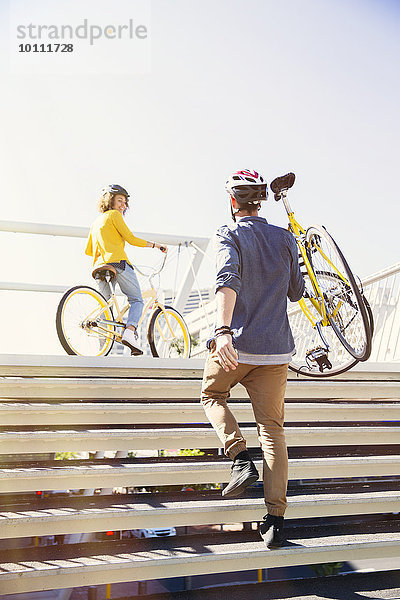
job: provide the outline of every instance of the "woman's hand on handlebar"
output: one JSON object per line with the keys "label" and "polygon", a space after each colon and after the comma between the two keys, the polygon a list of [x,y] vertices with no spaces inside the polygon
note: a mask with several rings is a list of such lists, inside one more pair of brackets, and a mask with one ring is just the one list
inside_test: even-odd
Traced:
{"label": "woman's hand on handlebar", "polygon": [[161,252],[166,253],[167,253],[168,250],[166,246],[158,243],[154,242],[154,247],[159,249]]}

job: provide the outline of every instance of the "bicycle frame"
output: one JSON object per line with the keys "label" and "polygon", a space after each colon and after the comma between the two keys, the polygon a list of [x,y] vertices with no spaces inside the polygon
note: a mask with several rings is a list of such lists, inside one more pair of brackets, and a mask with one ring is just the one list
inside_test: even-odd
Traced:
{"label": "bicycle frame", "polygon": [[[91,334],[99,335],[99,337],[110,337],[118,342],[122,342],[122,334],[115,331],[111,332],[101,326],[104,325],[113,325],[116,327],[125,327],[123,320],[124,316],[129,309],[129,303],[120,309],[115,291],[115,284],[111,283],[112,290],[112,294],[106,305],[87,316],[86,321],[97,321],[97,326],[98,332],[90,331]],[[164,267],[166,260],[166,254],[162,263],[158,271],[153,272],[148,278],[150,285],[150,289],[142,293],[143,300],[146,300],[138,324],[138,330],[143,322],[146,315],[151,309],[156,310],[159,308],[163,313],[167,327],[162,330],[157,323],[157,328],[162,339],[166,342],[168,341],[166,335],[169,329],[170,334],[174,337],[174,333],[167,313],[163,305],[158,301],[157,292],[152,281],[155,276],[159,274]],[[107,309],[114,307],[117,313],[114,321],[99,318]],[[144,275],[137,267],[135,267],[138,272]]]}
{"label": "bicycle frame", "polygon": [[[287,198],[287,190],[282,190],[280,195],[289,219],[289,228],[295,239],[314,290],[316,297],[309,297],[309,300],[321,317],[321,321],[317,322],[307,307],[304,297],[298,301],[299,306],[314,328],[318,328],[317,329],[326,346],[327,345],[320,327],[325,327],[330,324],[328,315],[326,310],[324,298],[320,289],[311,264],[307,254],[307,250],[304,241],[306,231],[294,217],[294,213]],[[319,247],[318,250],[327,262],[344,282],[348,284],[347,280],[343,276]],[[339,304],[335,312],[340,308]]]}

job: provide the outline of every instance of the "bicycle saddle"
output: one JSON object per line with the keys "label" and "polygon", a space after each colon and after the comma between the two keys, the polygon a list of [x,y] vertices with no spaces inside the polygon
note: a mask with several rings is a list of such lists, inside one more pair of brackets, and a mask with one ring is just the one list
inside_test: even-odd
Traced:
{"label": "bicycle saddle", "polygon": [[117,273],[115,268],[111,265],[105,264],[95,268],[92,272],[92,277],[95,279],[107,280],[107,278],[111,279],[115,277]]}
{"label": "bicycle saddle", "polygon": [[281,191],[286,190],[290,188],[294,185],[295,179],[295,174],[290,172],[283,176],[278,177],[273,180],[270,185],[270,189],[274,194],[276,202],[280,200],[280,195]]}

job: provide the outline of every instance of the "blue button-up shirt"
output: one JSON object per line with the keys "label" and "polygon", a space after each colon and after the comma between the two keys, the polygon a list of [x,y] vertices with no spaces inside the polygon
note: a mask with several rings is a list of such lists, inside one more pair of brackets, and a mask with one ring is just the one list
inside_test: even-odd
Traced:
{"label": "blue button-up shirt", "polygon": [[297,245],[292,234],[283,228],[268,224],[265,218],[254,216],[242,217],[233,225],[219,227],[215,235],[214,240],[217,268],[216,291],[223,287],[229,287],[237,293],[237,297],[231,325],[237,350],[252,354],[284,354],[294,351],[294,342],[287,316],[287,296],[292,302],[301,299],[304,289],[304,281],[299,268]]}

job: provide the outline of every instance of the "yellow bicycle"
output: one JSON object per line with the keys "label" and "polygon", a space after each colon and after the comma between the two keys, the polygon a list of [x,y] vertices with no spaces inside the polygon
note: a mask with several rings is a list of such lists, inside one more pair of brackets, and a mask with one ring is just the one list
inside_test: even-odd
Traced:
{"label": "yellow bicycle", "polygon": [[[110,283],[112,290],[111,298],[107,300],[95,289],[88,286],[77,286],[70,289],[63,296],[58,306],[56,318],[57,333],[61,344],[66,352],[71,355],[90,356],[105,356],[109,354],[115,341],[120,342],[125,326],[123,318],[129,307],[128,303],[120,309],[115,290],[115,280],[116,271],[112,265],[103,265],[92,272],[93,277],[103,279]],[[150,288],[142,293],[145,304],[138,326],[138,331],[147,315],[147,338],[152,356],[165,358],[175,357],[190,358],[191,341],[188,327],[180,313],[172,307],[163,305],[158,298],[157,291],[153,284],[153,280],[164,268],[167,255],[165,254],[161,266],[148,277]],[[136,266],[138,272],[144,275]]]}
{"label": "yellow bicycle", "polygon": [[275,179],[270,186],[276,201],[282,200],[289,219],[288,229],[293,235],[298,246],[300,267],[306,282],[306,289],[303,297],[295,307],[289,307],[288,315],[296,346],[296,352],[289,367],[293,371],[313,377],[325,377],[339,374],[353,367],[357,362],[366,360],[370,357],[373,331],[373,313],[364,295],[361,283],[353,274],[342,252],[325,227],[316,225],[304,229],[297,220],[287,198],[287,192],[294,185],[295,177],[293,172]]}

